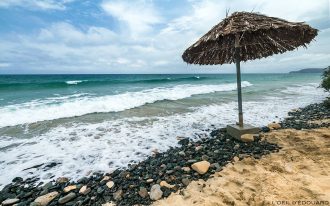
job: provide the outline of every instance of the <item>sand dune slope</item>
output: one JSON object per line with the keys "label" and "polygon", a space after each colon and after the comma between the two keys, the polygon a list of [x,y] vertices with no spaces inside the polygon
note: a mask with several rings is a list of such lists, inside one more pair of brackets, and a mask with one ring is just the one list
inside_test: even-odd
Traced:
{"label": "sand dune slope", "polygon": [[266,156],[259,160],[248,158],[242,160],[228,165],[220,172],[214,174],[214,177],[206,181],[201,180],[193,182],[184,190],[154,203],[154,205],[250,205],[299,205],[297,201],[313,201],[311,202],[300,202],[300,205],[311,205],[317,201],[327,201],[320,205],[329,205],[330,199],[330,127],[310,130],[298,130],[288,129],[275,131],[265,134],[264,138],[271,142],[279,144],[283,147],[279,153],[275,153]]}

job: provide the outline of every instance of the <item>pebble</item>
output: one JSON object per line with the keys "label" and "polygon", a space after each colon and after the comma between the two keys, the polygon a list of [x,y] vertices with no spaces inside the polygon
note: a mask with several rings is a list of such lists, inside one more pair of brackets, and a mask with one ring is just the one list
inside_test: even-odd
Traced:
{"label": "pebble", "polygon": [[23,178],[19,177],[15,177],[12,181],[14,183],[18,183],[23,181]]}
{"label": "pebble", "polygon": [[247,154],[240,154],[237,156],[241,159],[251,156]]}
{"label": "pebble", "polygon": [[145,198],[149,195],[147,189],[143,187],[141,187],[138,193],[142,198]]}
{"label": "pebble", "polygon": [[157,154],[159,153],[159,150],[158,149],[154,149],[153,148],[152,153]]}
{"label": "pebble", "polygon": [[179,155],[184,156],[185,156],[185,152],[184,151],[180,151],[179,154]]}
{"label": "pebble", "polygon": [[174,172],[174,170],[168,170],[167,169],[166,174],[173,174]]}
{"label": "pebble", "polygon": [[240,139],[242,140],[240,141],[247,142],[253,142],[254,140],[254,135],[252,134],[243,134]]}
{"label": "pebble", "polygon": [[65,183],[69,181],[69,179],[65,177],[60,177],[55,181],[58,183]]}
{"label": "pebble", "polygon": [[70,185],[66,187],[62,190],[66,193],[67,193],[78,188],[77,187],[76,185]]}
{"label": "pebble", "polygon": [[80,184],[84,184],[88,183],[88,178],[87,177],[83,177],[81,178],[76,182]]}
{"label": "pebble", "polygon": [[146,181],[147,183],[151,183],[155,180],[151,179],[147,179]]}
{"label": "pebble", "polygon": [[116,204],[112,202],[107,202],[109,203],[102,204],[102,206],[116,206]]}
{"label": "pebble", "polygon": [[235,144],[234,149],[234,150],[238,150],[240,147],[240,145],[239,144]]}
{"label": "pebble", "polygon": [[188,186],[190,183],[192,181],[187,178],[183,178],[182,181],[182,183],[186,186]]}
{"label": "pebble", "polygon": [[264,132],[269,132],[270,130],[270,128],[266,126],[262,127],[261,126],[261,131]]}
{"label": "pebble", "polygon": [[267,128],[274,129],[280,129],[281,127],[281,125],[277,123],[271,123],[267,125],[269,127]]}
{"label": "pebble", "polygon": [[103,182],[110,180],[110,177],[108,176],[104,176],[102,180],[100,181]]}
{"label": "pebble", "polygon": [[218,163],[214,163],[209,166],[216,169],[216,170],[220,168],[220,164]]}
{"label": "pebble", "polygon": [[15,199],[7,199],[2,202],[2,204],[3,206],[10,205],[17,203],[20,201],[18,198],[13,198]]}
{"label": "pebble", "polygon": [[106,183],[106,186],[110,189],[114,186],[114,182],[112,181],[110,181]]}
{"label": "pebble", "polygon": [[161,187],[166,187],[171,189],[172,188],[176,186],[174,185],[169,184],[165,181],[161,181],[160,184]]}
{"label": "pebble", "polygon": [[188,167],[183,167],[181,168],[184,172],[188,172],[187,173],[191,171],[192,170]]}
{"label": "pebble", "polygon": [[160,185],[156,184],[152,186],[150,192],[150,199],[153,200],[158,200],[162,198],[163,193],[160,187]]}
{"label": "pebble", "polygon": [[203,146],[199,145],[201,146],[198,146],[194,149],[197,151],[201,150],[202,148],[203,150]]}
{"label": "pebble", "polygon": [[40,206],[44,206],[48,205],[51,201],[59,195],[59,193],[55,191],[50,193],[49,193],[42,196],[40,196],[34,200],[34,204],[35,203]]}
{"label": "pebble", "polygon": [[68,202],[75,198],[76,196],[76,194],[72,192],[63,197],[58,200],[59,205],[60,204],[63,204]]}
{"label": "pebble", "polygon": [[113,194],[113,198],[118,201],[118,200],[122,199],[122,196],[123,192],[121,189],[117,191]]}
{"label": "pebble", "polygon": [[234,162],[238,162],[239,161],[239,157],[235,156],[233,159]]}
{"label": "pebble", "polygon": [[180,140],[179,139],[178,144],[182,145],[186,145],[189,144],[189,138],[185,138]]}
{"label": "pebble", "polygon": [[180,170],[182,168],[178,165],[174,167],[174,170]]}
{"label": "pebble", "polygon": [[186,139],[186,137],[178,136],[176,138],[177,140],[181,140]]}
{"label": "pebble", "polygon": [[97,192],[100,196],[104,191],[105,189],[102,187],[98,187],[97,190]]}
{"label": "pebble", "polygon": [[209,157],[206,155],[202,155],[201,159],[207,161],[208,161]]}
{"label": "pebble", "polygon": [[191,168],[200,174],[205,174],[208,170],[210,166],[210,163],[207,161],[199,161],[201,162],[197,162],[191,165]]}
{"label": "pebble", "polygon": [[81,187],[81,189],[79,191],[80,194],[87,195],[91,190],[91,188],[90,188],[85,185],[86,186]]}
{"label": "pebble", "polygon": [[43,186],[42,187],[43,190],[47,190],[54,185],[53,184],[52,182],[49,182],[47,183]]}
{"label": "pebble", "polygon": [[49,192],[48,189],[43,189],[45,190],[41,191],[39,195],[44,195],[48,193]]}

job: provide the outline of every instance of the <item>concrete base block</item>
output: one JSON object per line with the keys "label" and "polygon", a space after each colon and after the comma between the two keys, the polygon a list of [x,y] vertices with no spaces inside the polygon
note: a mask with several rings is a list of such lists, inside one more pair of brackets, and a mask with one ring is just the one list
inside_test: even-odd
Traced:
{"label": "concrete base block", "polygon": [[245,124],[241,127],[238,125],[227,125],[227,131],[229,135],[239,140],[240,140],[242,135],[245,134],[258,134],[260,130],[258,127],[255,127],[251,125]]}

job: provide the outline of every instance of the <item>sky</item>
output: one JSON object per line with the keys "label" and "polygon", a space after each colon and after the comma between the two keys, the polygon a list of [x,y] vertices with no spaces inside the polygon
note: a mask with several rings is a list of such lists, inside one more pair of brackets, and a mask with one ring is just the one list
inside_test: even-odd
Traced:
{"label": "sky", "polygon": [[281,73],[306,68],[324,68],[330,65],[330,0],[0,0],[0,74],[47,74],[70,73],[232,73],[236,71],[234,65],[199,66],[186,64],[181,57],[184,50],[196,41],[226,16],[226,9],[230,13],[237,11],[252,11],[286,19],[290,21],[303,21],[320,30],[319,34],[307,49],[299,48],[295,51],[273,56],[259,60],[249,61],[241,64],[242,72],[249,73]]}

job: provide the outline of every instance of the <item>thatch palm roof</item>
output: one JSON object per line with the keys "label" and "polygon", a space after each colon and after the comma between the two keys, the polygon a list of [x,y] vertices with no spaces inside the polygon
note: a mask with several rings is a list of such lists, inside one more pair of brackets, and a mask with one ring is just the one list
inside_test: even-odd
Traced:
{"label": "thatch palm roof", "polygon": [[191,46],[183,53],[182,57],[185,62],[193,64],[207,65],[231,63],[235,61],[234,52],[235,38],[239,33],[240,43],[239,41],[240,51],[240,60],[243,61],[258,59],[276,54],[282,53],[293,50],[300,46],[306,47],[306,44],[309,44],[317,34],[318,30],[313,28],[302,22],[290,22],[279,18],[269,17],[268,16],[256,13],[244,12],[235,12],[215,26],[195,43]]}

